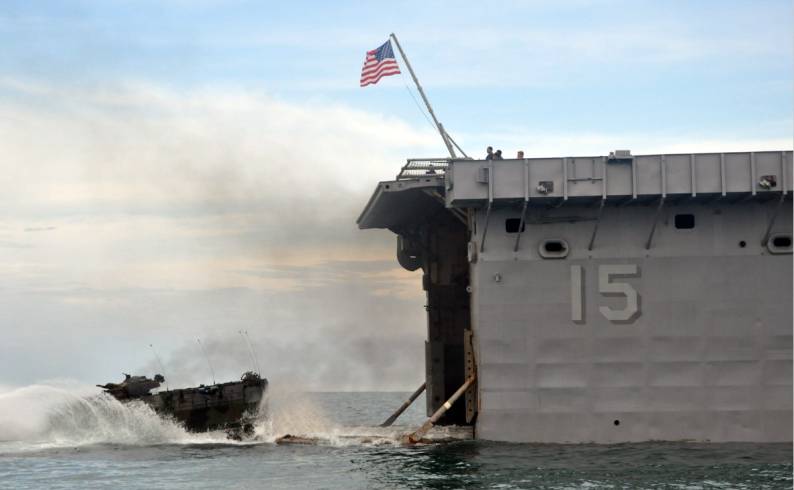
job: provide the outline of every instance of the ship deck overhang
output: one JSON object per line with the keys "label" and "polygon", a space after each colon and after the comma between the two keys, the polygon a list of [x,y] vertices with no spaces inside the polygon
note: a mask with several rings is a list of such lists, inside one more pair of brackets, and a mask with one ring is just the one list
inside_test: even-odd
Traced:
{"label": "ship deck overhang", "polygon": [[426,220],[429,215],[444,210],[445,206],[443,194],[444,190],[444,176],[429,176],[414,179],[380,182],[358,219],[357,223],[360,229],[388,229],[399,234],[401,230],[417,226]]}

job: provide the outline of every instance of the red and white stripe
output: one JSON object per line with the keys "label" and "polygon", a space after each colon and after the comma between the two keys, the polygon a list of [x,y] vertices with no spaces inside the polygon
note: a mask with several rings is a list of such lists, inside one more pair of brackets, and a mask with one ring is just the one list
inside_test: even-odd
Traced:
{"label": "red and white stripe", "polygon": [[382,77],[401,73],[395,59],[393,58],[386,58],[378,62],[375,55],[376,50],[368,51],[362,70],[360,82],[360,86],[364,87],[368,85],[377,83]]}

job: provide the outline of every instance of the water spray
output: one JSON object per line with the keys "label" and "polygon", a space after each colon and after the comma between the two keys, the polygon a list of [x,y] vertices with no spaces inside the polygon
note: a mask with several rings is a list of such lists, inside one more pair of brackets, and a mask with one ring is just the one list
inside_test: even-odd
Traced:
{"label": "water spray", "polygon": [[198,343],[203,354],[204,355],[209,367],[211,373],[213,384],[214,385],[216,385],[214,371],[209,358],[200,340],[201,339],[196,338],[197,342]]}
{"label": "water spray", "polygon": [[169,390],[168,383],[168,376],[166,375],[166,371],[162,362],[158,354],[153,345],[154,344],[149,344],[150,347],[157,361],[160,366],[162,373],[165,378],[165,383],[167,392]]}

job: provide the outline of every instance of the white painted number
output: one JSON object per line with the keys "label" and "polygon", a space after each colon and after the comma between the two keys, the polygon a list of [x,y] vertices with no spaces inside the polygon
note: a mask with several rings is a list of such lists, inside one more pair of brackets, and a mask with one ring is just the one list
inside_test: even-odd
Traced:
{"label": "white painted number", "polygon": [[[613,322],[627,322],[632,321],[639,316],[639,295],[632,285],[625,282],[612,281],[612,276],[638,276],[638,268],[636,264],[614,264],[612,265],[602,265],[598,267],[598,292],[605,296],[625,296],[627,305],[622,309],[614,309],[607,306],[600,306],[599,310],[606,319]],[[583,268],[579,265],[572,265],[571,270],[571,319],[575,322],[582,322],[584,317],[584,287]]]}
{"label": "white painted number", "polygon": [[599,267],[599,292],[603,295],[624,295],[626,298],[626,307],[621,310],[614,310],[605,306],[600,306],[599,310],[606,319],[612,321],[627,321],[633,318],[638,312],[638,293],[630,284],[619,282],[610,282],[610,276],[632,276],[637,274],[637,264],[620,264],[618,265],[603,265]]}

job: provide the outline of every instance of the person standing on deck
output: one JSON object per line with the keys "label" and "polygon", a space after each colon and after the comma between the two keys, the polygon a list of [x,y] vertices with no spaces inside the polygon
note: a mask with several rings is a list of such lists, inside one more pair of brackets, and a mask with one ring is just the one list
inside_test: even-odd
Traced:
{"label": "person standing on deck", "polygon": [[486,150],[487,154],[487,155],[485,158],[485,160],[494,160],[493,149],[491,146],[488,146]]}

